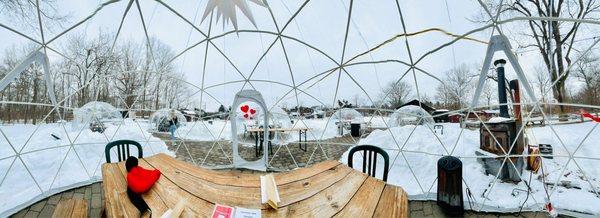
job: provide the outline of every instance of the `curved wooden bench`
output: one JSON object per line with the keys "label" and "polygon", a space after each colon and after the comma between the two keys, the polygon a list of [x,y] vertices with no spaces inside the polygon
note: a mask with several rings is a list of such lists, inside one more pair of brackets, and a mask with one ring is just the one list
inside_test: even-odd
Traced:
{"label": "curved wooden bench", "polygon": [[[337,161],[325,161],[312,166],[274,175],[281,200],[279,209],[275,210],[261,204],[260,183],[260,175],[265,173],[251,174],[210,170],[197,167],[164,154],[159,154],[140,159],[139,164],[146,169],[160,168],[162,175],[155,185],[146,193],[141,196],[151,209],[153,215],[158,216],[163,214],[170,208],[174,208],[182,198],[186,200],[182,215],[192,217],[210,217],[216,204],[255,209],[261,209],[262,217],[374,217],[407,217],[408,207],[407,196],[402,188],[384,182],[353,169]],[[103,164],[102,169],[107,217],[121,217],[129,215],[134,218],[140,215],[136,208],[131,204],[125,192],[126,188],[126,171],[123,162]]]}

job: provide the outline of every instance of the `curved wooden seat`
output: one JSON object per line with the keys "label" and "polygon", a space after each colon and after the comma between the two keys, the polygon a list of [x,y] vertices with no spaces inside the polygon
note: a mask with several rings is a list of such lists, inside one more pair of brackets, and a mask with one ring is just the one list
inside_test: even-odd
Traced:
{"label": "curved wooden seat", "polygon": [[[270,209],[265,205],[261,205],[260,184],[260,175],[265,174],[261,172],[252,174],[227,171],[215,171],[196,167],[188,163],[177,160],[165,154],[159,154],[151,157],[140,159],[140,166],[150,169],[155,168],[161,170],[162,176],[149,192],[142,195],[155,216],[159,216],[169,209],[174,207],[181,199],[186,199],[187,203],[183,212],[183,216],[204,217],[211,216],[215,204],[220,204],[255,209],[262,209],[262,217],[289,217],[306,216],[319,217],[346,216],[350,215],[364,217],[378,216],[391,217],[407,217],[407,194],[399,187],[391,185],[348,167],[336,161],[326,161],[308,167],[274,175],[281,200],[278,210]],[[106,198],[106,210],[109,217],[127,214],[136,215],[135,207],[129,202],[125,193],[125,172],[124,163],[105,163],[102,168]]]}

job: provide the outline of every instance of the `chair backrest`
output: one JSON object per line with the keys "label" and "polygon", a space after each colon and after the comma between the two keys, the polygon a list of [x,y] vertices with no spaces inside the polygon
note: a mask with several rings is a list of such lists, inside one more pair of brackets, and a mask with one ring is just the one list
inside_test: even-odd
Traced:
{"label": "chair backrest", "polygon": [[143,158],[143,154],[142,147],[138,142],[131,140],[119,140],[108,143],[105,148],[105,153],[106,161],[107,163],[111,163],[110,152],[111,148],[117,146],[117,150],[118,160],[119,162],[124,161],[130,156],[130,145],[136,146],[138,150],[138,158]]}
{"label": "chair backrest", "polygon": [[388,154],[384,150],[379,147],[371,145],[358,145],[360,146],[353,147],[350,151],[348,155],[348,166],[352,168],[353,166],[353,159],[354,153],[359,151],[363,151],[363,156],[362,173],[366,173],[370,176],[375,177],[376,168],[377,164],[377,154],[379,154],[383,157],[384,161],[383,176],[383,181],[387,181],[388,172],[389,168],[389,158]]}

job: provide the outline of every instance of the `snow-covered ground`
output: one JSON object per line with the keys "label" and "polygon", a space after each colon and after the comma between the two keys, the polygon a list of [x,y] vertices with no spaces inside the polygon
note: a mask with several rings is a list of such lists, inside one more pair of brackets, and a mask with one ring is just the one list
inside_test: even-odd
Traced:
{"label": "snow-covered ground", "polygon": [[[497,182],[492,186],[495,176],[485,174],[484,168],[477,160],[475,153],[479,146],[479,134],[477,130],[461,129],[458,124],[444,124],[444,134],[431,132],[432,127],[410,125],[392,128],[388,130],[376,130],[358,143],[380,146],[387,151],[393,164],[389,173],[388,182],[404,187],[411,199],[427,199],[432,200],[436,199],[437,181],[437,160],[443,155],[451,154],[460,158],[463,163],[463,190],[470,189],[473,199],[469,200],[465,194],[464,200],[466,208],[471,208],[469,201],[474,209],[480,209],[481,204],[486,205],[481,209],[496,211],[518,211],[527,197],[527,187],[523,181],[517,184]],[[556,187],[551,184],[548,188],[551,201],[556,208],[595,214],[600,214],[600,197],[594,194],[594,189],[600,192],[600,168],[596,167],[600,164],[600,148],[598,143],[600,139],[600,128],[594,129],[598,123],[587,122],[585,123],[530,128],[527,136],[535,139],[538,143],[551,144],[554,149],[554,155],[564,157],[555,157],[551,159],[543,158],[543,165],[547,183],[553,184],[557,181],[565,185]],[[546,196],[540,171],[532,176],[531,182],[532,192],[524,207],[539,211],[546,200]],[[523,170],[522,177],[525,181],[529,181],[530,171]],[[360,155],[355,155],[355,163],[362,163]],[[347,151],[340,160],[347,163]],[[576,159],[569,161],[568,155],[573,153]],[[573,186],[578,188],[568,188],[563,186]],[[559,137],[553,133],[557,132]],[[593,129],[592,133],[588,134]]]}
{"label": "snow-covered ground", "polygon": [[[132,139],[143,143],[145,157],[160,152],[170,153],[163,141],[149,134],[147,122],[127,120],[109,124],[104,134],[93,132],[86,128],[74,130],[71,124],[0,125],[0,199],[12,199],[8,201],[0,201],[0,216],[6,215],[46,196],[77,186],[101,180],[100,164],[104,162],[104,147],[107,142],[120,139]],[[517,184],[497,182],[492,186],[494,176],[485,174],[484,168],[477,160],[475,153],[479,146],[479,134],[477,130],[460,129],[459,124],[445,123],[443,134],[432,132],[433,127],[409,125],[374,131],[358,143],[376,145],[386,149],[391,158],[392,164],[388,182],[404,187],[411,199],[435,199],[437,170],[436,163],[441,156],[451,154],[460,158],[463,163],[464,190],[469,189],[473,197],[464,199],[467,208],[479,209],[500,211],[516,211],[527,197],[526,208],[537,210],[547,201],[540,171],[531,178],[532,193],[528,198],[524,181]],[[596,214],[600,214],[600,198],[594,195],[594,189],[600,191],[600,151],[598,147],[600,128],[594,129],[597,123],[588,122],[583,123],[529,128],[527,137],[540,143],[551,144],[554,149],[554,159],[543,159],[546,182],[552,184],[558,181],[559,187],[549,186],[550,199],[557,208]],[[227,140],[231,138],[230,122],[223,120],[213,120],[212,125],[205,121],[191,122],[179,128],[176,133],[179,138],[204,141]],[[338,136],[338,130],[333,120],[326,118],[294,120],[294,127],[309,127],[308,140],[326,139]],[[363,117],[371,126],[384,127],[387,117]],[[523,170],[522,179],[529,181],[530,171]],[[575,161],[569,161],[569,155],[576,156]],[[340,160],[346,163],[346,153]],[[357,155],[355,163],[362,163]],[[289,137],[290,142],[298,139],[294,137]],[[22,155],[17,157],[13,148]],[[51,133],[60,138],[55,140]]]}
{"label": "snow-covered ground", "polygon": [[[0,126],[0,197],[0,217],[3,217],[35,201],[63,190],[101,180],[101,164],[105,162],[104,151],[105,146],[108,142],[123,139],[137,140],[143,147],[144,156],[149,156],[161,152],[173,155],[167,148],[165,143],[147,132],[147,123],[142,121],[136,122],[128,119],[106,125],[106,129],[104,133],[93,132],[87,128],[79,129],[74,129],[72,123],[57,123],[33,125],[27,124],[4,125]],[[116,160],[116,153],[112,152],[112,160]],[[56,136],[61,139],[55,139],[52,135]],[[134,147],[131,152],[136,153]]]}
{"label": "snow-covered ground", "polygon": [[[176,136],[182,139],[202,141],[227,140],[231,140],[231,123],[227,120],[213,120],[211,125],[206,121],[189,122],[184,126],[179,127],[176,132]],[[293,125],[292,123],[291,128],[309,128],[307,135],[307,140],[329,139],[338,136],[338,132],[337,127],[333,120],[326,119],[295,119]],[[291,142],[299,140],[295,135],[291,135],[286,138]],[[242,134],[243,128],[241,128],[237,133]]]}

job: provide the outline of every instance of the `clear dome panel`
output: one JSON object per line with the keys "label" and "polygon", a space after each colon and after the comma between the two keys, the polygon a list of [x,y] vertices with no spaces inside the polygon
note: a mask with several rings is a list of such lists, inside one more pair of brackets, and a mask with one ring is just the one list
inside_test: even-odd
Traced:
{"label": "clear dome panel", "polygon": [[122,117],[121,112],[111,105],[105,102],[92,101],[87,103],[73,112],[74,124],[79,127],[82,125],[93,125],[96,123],[101,123],[115,121],[119,121]]}
{"label": "clear dome panel", "polygon": [[360,123],[365,121],[363,121],[363,116],[361,113],[354,109],[348,108],[343,108],[338,110],[331,115],[331,119],[336,121],[343,122],[356,122]]}
{"label": "clear dome panel", "polygon": [[185,126],[187,122],[187,120],[185,116],[179,111],[174,109],[164,108],[154,112],[150,117],[149,122],[149,127],[153,130],[161,132],[168,132],[170,124],[169,123],[172,119],[176,117],[179,124],[179,126]]}
{"label": "clear dome panel", "polygon": [[413,105],[407,105],[396,110],[390,117],[387,124],[391,127],[394,127],[408,125],[433,125],[435,122],[431,115],[421,107]]}

